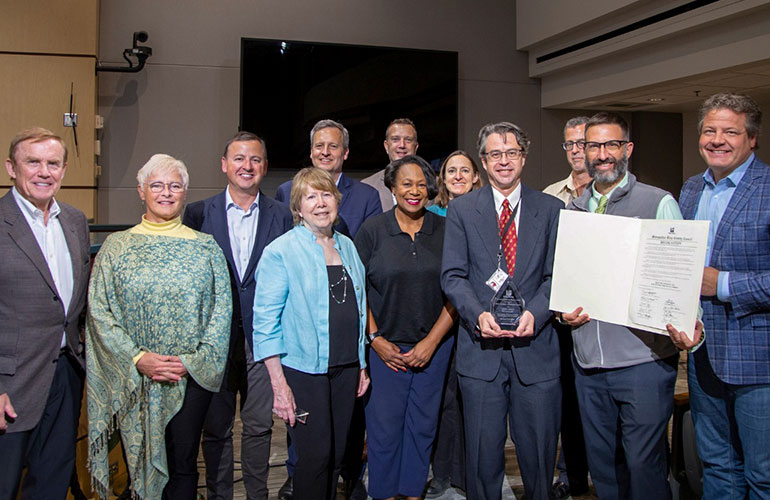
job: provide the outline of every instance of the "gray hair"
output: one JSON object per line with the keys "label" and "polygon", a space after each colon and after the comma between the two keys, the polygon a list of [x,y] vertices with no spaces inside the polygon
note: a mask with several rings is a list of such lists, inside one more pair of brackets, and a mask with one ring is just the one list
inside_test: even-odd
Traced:
{"label": "gray hair", "polygon": [[311,130],[310,133],[310,144],[312,149],[314,134],[320,130],[327,128],[335,128],[341,131],[343,138],[343,148],[346,152],[349,148],[349,134],[347,129],[340,123],[330,119],[324,119],[317,122]]}
{"label": "gray hair", "polygon": [[155,174],[165,172],[175,172],[179,174],[182,180],[182,183],[186,191],[189,184],[189,175],[185,164],[181,161],[167,154],[155,154],[141,167],[137,174],[137,180],[140,186],[145,185],[147,180]]}
{"label": "gray hair", "polygon": [[[745,114],[745,124],[748,137],[758,139],[760,134],[761,128],[762,112],[758,103],[751,97],[743,94],[725,93],[718,93],[708,98],[702,105],[699,112],[698,131],[700,134],[705,117],[709,112],[720,109],[727,109],[737,114]],[[755,149],[759,147],[758,140]]]}
{"label": "gray hair", "polygon": [[518,126],[510,122],[489,123],[480,128],[477,144],[479,157],[483,157],[485,150],[488,137],[492,134],[498,134],[504,137],[509,133],[513,134],[522,150],[524,156],[526,156],[531,142],[525,131]]}
{"label": "gray hair", "polygon": [[563,135],[566,135],[567,129],[574,128],[584,125],[589,121],[589,117],[580,115],[582,116],[577,116],[569,119],[566,123],[563,130]]}

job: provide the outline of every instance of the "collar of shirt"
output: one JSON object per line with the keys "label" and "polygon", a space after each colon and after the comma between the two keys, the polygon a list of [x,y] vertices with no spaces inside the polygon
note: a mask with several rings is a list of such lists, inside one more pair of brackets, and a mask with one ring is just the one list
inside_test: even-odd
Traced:
{"label": "collar of shirt", "polygon": [[608,200],[610,199],[615,190],[628,184],[628,172],[626,172],[622,180],[607,193],[603,195],[596,190],[594,181],[591,184],[591,197],[589,200],[588,207],[589,211],[593,213],[596,209],[602,196],[606,196]]}
{"label": "collar of shirt", "polygon": [[234,202],[230,194],[230,190],[229,186],[225,191],[226,205],[226,210],[228,211],[233,208],[243,211],[245,216],[249,215],[256,209],[258,209],[258,204],[260,193],[258,192],[254,200],[250,206],[248,211],[244,211],[241,207]]}
{"label": "collar of shirt", "polygon": [[517,235],[519,231],[519,225],[521,210],[521,205],[516,209],[517,203],[520,203],[521,197],[521,181],[519,183],[510,195],[506,197],[492,186],[493,198],[498,221],[502,211],[502,204],[504,199],[507,199],[510,205],[511,210],[515,210],[515,219],[514,221]]}
{"label": "collar of shirt", "polygon": [[[748,159],[738,167],[720,182],[726,182],[731,187],[737,186],[746,172],[749,166],[754,160],[755,154],[752,152]],[[703,175],[703,178],[707,185],[713,188],[717,185],[714,178],[713,173],[710,169],[706,169]]]}
{"label": "collar of shirt", "polygon": [[[391,235],[406,234],[401,228],[395,215],[395,210],[388,210],[386,218],[386,226],[389,234]],[[421,227],[416,233],[428,234],[434,233],[435,221],[434,217],[436,214],[425,209],[423,216],[423,222]]]}
{"label": "collar of shirt", "polygon": [[565,180],[563,189],[569,192],[570,193],[574,193],[575,191],[575,187],[574,180],[572,174],[570,174]]}
{"label": "collar of shirt", "polygon": [[[25,198],[16,190],[14,185],[11,190],[15,200],[21,211],[30,225],[31,226],[36,223],[43,225],[45,225],[43,217],[43,211],[38,208]],[[61,211],[59,206],[55,199],[52,199],[49,209],[49,220],[52,218],[57,218]]]}
{"label": "collar of shirt", "polygon": [[[706,266],[710,263],[713,246],[719,226],[738,184],[742,179],[754,158],[753,152],[747,160],[732,172],[728,176],[716,183],[711,169],[707,169],[703,175],[705,185],[696,208],[695,220],[707,220],[711,222],[709,229],[706,257]],[[726,291],[720,295],[727,296]]]}
{"label": "collar of shirt", "polygon": [[[519,182],[515,189],[506,197],[496,189],[492,187],[493,196],[495,207],[496,213],[499,217],[502,211],[503,200],[507,199],[509,203],[512,211],[516,206],[516,204],[520,201],[521,195],[521,182]],[[517,213],[518,216],[518,210]]]}

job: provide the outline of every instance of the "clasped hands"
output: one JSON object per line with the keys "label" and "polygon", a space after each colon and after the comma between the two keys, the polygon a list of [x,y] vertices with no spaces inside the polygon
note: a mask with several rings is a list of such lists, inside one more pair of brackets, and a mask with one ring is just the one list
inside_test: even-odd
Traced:
{"label": "clasped hands", "polygon": [[521,316],[517,330],[503,330],[496,321],[493,315],[487,311],[483,312],[479,315],[477,324],[480,335],[484,338],[505,338],[528,337],[534,335],[534,330],[535,322],[534,317],[530,311],[525,310]]}
{"label": "clasped hands", "polygon": [[135,364],[139,372],[157,382],[170,382],[174,383],[178,382],[188,373],[184,365],[178,356],[173,356],[161,355],[147,351]]}
{"label": "clasped hands", "polygon": [[439,344],[426,337],[419,342],[409,351],[402,353],[400,347],[380,336],[371,341],[371,346],[384,363],[393,371],[405,371],[409,368],[421,368],[428,364]]}

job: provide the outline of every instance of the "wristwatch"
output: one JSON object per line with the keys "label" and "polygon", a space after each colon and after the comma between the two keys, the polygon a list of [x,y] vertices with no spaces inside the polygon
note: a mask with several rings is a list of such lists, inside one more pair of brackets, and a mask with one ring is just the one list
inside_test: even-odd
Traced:
{"label": "wristwatch", "polygon": [[381,334],[379,331],[375,331],[375,332],[368,333],[368,339],[370,344],[376,338],[381,336]]}

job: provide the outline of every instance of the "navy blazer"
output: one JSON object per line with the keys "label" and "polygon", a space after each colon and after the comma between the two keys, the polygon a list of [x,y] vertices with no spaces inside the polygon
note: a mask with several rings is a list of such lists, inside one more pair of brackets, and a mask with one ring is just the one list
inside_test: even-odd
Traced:
{"label": "navy blazer", "polygon": [[230,356],[235,352],[233,348],[236,342],[242,341],[244,334],[247,341],[252,348],[253,308],[255,289],[255,269],[264,249],[269,243],[292,228],[293,220],[291,213],[285,206],[260,193],[258,205],[259,210],[256,237],[249,262],[242,283],[238,274],[230,244],[226,211],[226,198],[224,191],[214,196],[191,204],[186,208],[182,223],[193,229],[212,235],[222,249],[228,264],[230,274],[233,300],[233,319],[231,323]]}
{"label": "navy blazer", "polygon": [[[722,302],[716,297],[702,297],[703,316],[708,354],[714,372],[722,381],[732,384],[770,384],[770,167],[755,157],[735,190],[717,229],[710,259],[709,266],[729,273],[730,302]],[[694,219],[705,182],[701,173],[687,180],[682,189],[680,197],[680,208],[685,219]]]}
{"label": "navy blazer", "polygon": [[[483,339],[474,331],[480,313],[489,310],[493,292],[485,283],[496,269],[500,238],[491,185],[452,200],[447,211],[441,282],[444,292],[458,311],[461,319],[457,345],[456,367],[461,375],[488,381],[493,380],[498,371],[504,349],[502,339]],[[558,378],[560,374],[560,360],[558,339],[553,326],[553,316],[549,309],[550,290],[559,212],[564,206],[562,201],[522,185],[516,263],[513,280],[525,299],[525,307],[535,318],[535,333],[534,337],[510,339],[518,376],[525,385]],[[500,265],[507,271],[505,258]]]}
{"label": "navy blazer", "polygon": [[[339,215],[347,227],[346,231],[338,225],[334,228],[353,239],[363,221],[382,212],[382,207],[377,190],[359,181],[350,178],[341,173],[337,187],[343,196],[338,209]],[[292,181],[290,180],[280,185],[276,192],[275,199],[281,203],[289,204]]]}

